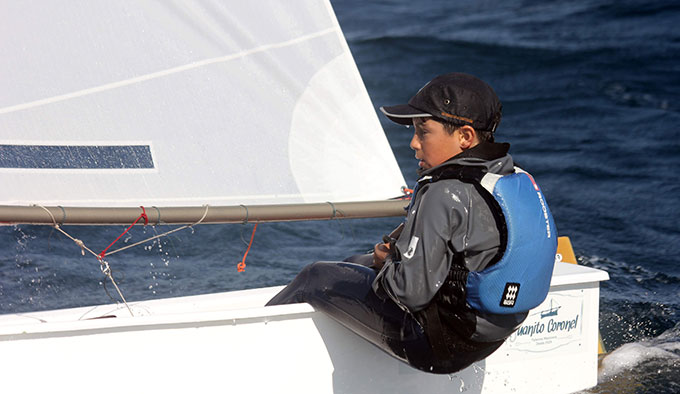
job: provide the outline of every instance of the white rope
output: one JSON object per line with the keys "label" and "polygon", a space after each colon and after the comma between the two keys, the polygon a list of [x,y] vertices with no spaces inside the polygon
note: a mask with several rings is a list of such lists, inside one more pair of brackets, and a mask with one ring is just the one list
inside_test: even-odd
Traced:
{"label": "white rope", "polygon": [[39,205],[34,205],[43,209],[49,214],[52,219],[53,223],[53,227],[76,243],[81,249],[82,256],[85,254],[83,250],[86,250],[96,257],[100,264],[100,269],[104,275],[108,277],[116,289],[125,306],[133,317],[135,317],[131,309],[125,299],[120,289],[112,276],[112,272],[108,263],[101,257],[86,246],[83,241],[75,238],[62,229],[57,223],[54,217],[50,211],[46,207]]}
{"label": "white rope", "polygon": [[98,255],[86,246],[82,240],[73,237],[65,231],[57,224],[55,219],[51,212],[45,207],[40,205],[34,205],[41,208],[49,214],[52,219],[54,228],[69,238],[81,248],[81,255],[85,255],[84,251],[86,250],[94,256],[98,258]]}
{"label": "white rope", "polygon": [[[106,260],[86,246],[83,241],[72,236],[60,227],[50,210],[43,206],[39,205],[34,205],[41,208],[49,214],[53,222],[53,227],[70,239],[81,248],[81,254],[85,256],[85,250],[92,254],[100,263],[100,268],[103,274],[110,279],[122,301],[132,316],[135,317],[123,294],[113,277],[111,268]],[[186,225],[172,230],[115,250],[107,253],[107,256],[121,251],[173,233],[199,224],[206,218],[209,210],[209,205],[205,205],[205,210],[203,216],[196,222],[190,225]]]}
{"label": "white rope", "polygon": [[134,315],[126,300],[117,284],[113,278],[111,269],[108,263],[102,257],[96,256],[100,262],[100,268],[103,274],[109,278],[116,289],[124,304],[128,310],[132,317],[134,317]]}

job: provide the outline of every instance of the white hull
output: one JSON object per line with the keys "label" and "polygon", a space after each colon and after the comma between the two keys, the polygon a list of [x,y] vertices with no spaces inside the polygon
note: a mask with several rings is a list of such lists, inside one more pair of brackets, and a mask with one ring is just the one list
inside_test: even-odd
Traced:
{"label": "white hull", "polygon": [[[147,392],[170,393],[248,392],[343,393],[445,393],[465,391],[469,393],[569,393],[593,386],[597,383],[598,314],[599,281],[609,278],[604,271],[558,262],[553,276],[550,293],[544,303],[533,311],[523,326],[495,354],[465,370],[450,376],[419,372],[390,357],[307,304],[262,307],[280,288],[269,288],[132,303],[133,318],[124,306],[112,305],[0,316],[0,364],[2,392],[136,393]],[[557,315],[540,316],[554,304],[560,305]],[[117,316],[113,318],[91,319],[102,316]]]}

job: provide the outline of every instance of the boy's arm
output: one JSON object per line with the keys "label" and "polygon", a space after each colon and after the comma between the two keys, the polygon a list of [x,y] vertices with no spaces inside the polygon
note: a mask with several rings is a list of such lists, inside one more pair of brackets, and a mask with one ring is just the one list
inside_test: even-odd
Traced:
{"label": "boy's arm", "polygon": [[378,269],[382,268],[387,257],[393,253],[392,249],[395,243],[402,231],[404,227],[404,223],[402,223],[397,227],[388,235],[383,237],[383,243],[379,243],[374,246],[373,259],[373,266]]}

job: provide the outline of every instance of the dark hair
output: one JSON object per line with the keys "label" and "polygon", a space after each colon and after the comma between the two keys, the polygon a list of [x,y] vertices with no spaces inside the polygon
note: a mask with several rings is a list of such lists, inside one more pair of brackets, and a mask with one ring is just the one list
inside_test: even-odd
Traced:
{"label": "dark hair", "polygon": [[[492,131],[479,130],[475,129],[476,134],[478,139],[480,143],[483,142],[494,142],[494,135]],[[452,134],[458,129],[465,125],[456,124],[449,122],[442,121],[438,119],[433,119],[439,122],[443,125],[445,130],[450,134]]]}

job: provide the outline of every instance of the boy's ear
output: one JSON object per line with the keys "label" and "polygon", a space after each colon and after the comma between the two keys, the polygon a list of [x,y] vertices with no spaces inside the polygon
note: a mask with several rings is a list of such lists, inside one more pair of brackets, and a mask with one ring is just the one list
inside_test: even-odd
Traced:
{"label": "boy's ear", "polygon": [[478,143],[478,140],[475,129],[468,125],[466,125],[459,128],[460,136],[460,143],[461,149],[468,149],[474,146]]}

